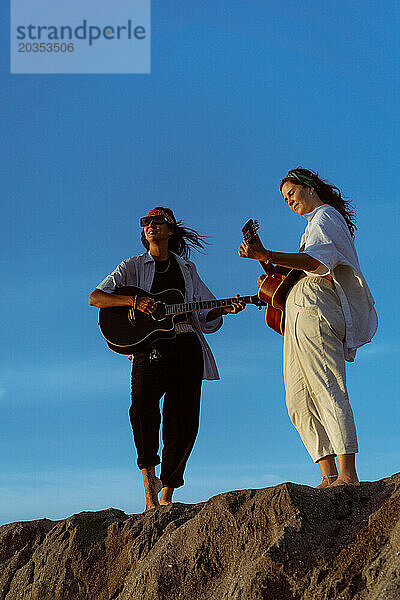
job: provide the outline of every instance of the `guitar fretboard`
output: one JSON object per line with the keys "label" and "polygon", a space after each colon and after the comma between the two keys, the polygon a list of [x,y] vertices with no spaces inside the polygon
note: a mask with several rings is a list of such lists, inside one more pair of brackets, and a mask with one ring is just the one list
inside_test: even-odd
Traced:
{"label": "guitar fretboard", "polygon": [[195,302],[178,304],[174,304],[166,305],[166,315],[173,315],[182,314],[195,311],[206,309],[219,308],[223,308],[232,305],[232,301],[240,300],[244,301],[246,304],[251,303],[257,303],[257,296],[244,296],[244,297],[213,300]]}

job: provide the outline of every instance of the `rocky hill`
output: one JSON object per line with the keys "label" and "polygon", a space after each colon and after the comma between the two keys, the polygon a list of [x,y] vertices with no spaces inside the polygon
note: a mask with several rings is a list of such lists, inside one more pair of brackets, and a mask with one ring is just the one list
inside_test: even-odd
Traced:
{"label": "rocky hill", "polygon": [[234,491],[213,497],[207,502],[194,505],[175,504],[143,515],[128,515],[117,509],[81,513],[60,521],[41,520],[9,524],[0,528],[0,600],[338,600],[400,600],[400,473],[389,478],[360,486],[315,490],[306,486],[287,483],[265,489]]}

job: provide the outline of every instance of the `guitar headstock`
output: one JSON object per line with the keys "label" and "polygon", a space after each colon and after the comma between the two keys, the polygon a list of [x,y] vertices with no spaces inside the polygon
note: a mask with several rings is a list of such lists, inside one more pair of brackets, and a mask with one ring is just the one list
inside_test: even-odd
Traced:
{"label": "guitar headstock", "polygon": [[243,237],[244,241],[246,244],[250,244],[254,243],[257,233],[258,228],[259,230],[259,224],[257,220],[249,219],[246,223],[242,229]]}

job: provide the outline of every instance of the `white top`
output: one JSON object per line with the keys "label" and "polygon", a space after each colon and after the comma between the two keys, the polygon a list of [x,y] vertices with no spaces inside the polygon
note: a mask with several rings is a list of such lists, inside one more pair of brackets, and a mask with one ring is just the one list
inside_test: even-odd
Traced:
{"label": "white top", "polygon": [[328,204],[323,204],[304,216],[308,221],[305,231],[301,239],[301,245],[305,244],[303,251],[323,264],[315,271],[306,273],[310,275],[331,275],[340,300],[345,319],[346,329],[344,344],[345,357],[347,361],[354,361],[357,348],[371,341],[377,329],[378,322],[374,304],[374,300],[361,271],[355,247],[345,220],[337,210]]}
{"label": "white top", "polygon": [[[120,263],[96,288],[108,293],[115,292],[116,287],[127,286],[136,286],[150,293],[155,273],[155,262],[151,254],[148,252],[141,255],[128,258]],[[221,327],[223,321],[221,317],[207,323],[206,318],[209,308],[201,311],[193,312],[191,322],[202,346],[204,362],[203,379],[212,380],[219,379],[218,370],[212,352],[205,339],[203,333],[213,333]],[[184,259],[172,252],[181,270],[185,284],[185,303],[216,299],[200,278],[193,262]]]}

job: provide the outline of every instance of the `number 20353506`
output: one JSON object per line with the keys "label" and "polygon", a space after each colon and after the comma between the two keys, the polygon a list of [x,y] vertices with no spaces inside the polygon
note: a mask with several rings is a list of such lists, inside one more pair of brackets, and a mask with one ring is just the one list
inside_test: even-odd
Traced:
{"label": "number 20353506", "polygon": [[18,52],[31,52],[35,53],[42,52],[61,52],[65,53],[74,51],[74,43],[54,43],[50,42],[44,43],[45,42],[37,43],[25,43],[22,42],[18,44]]}

